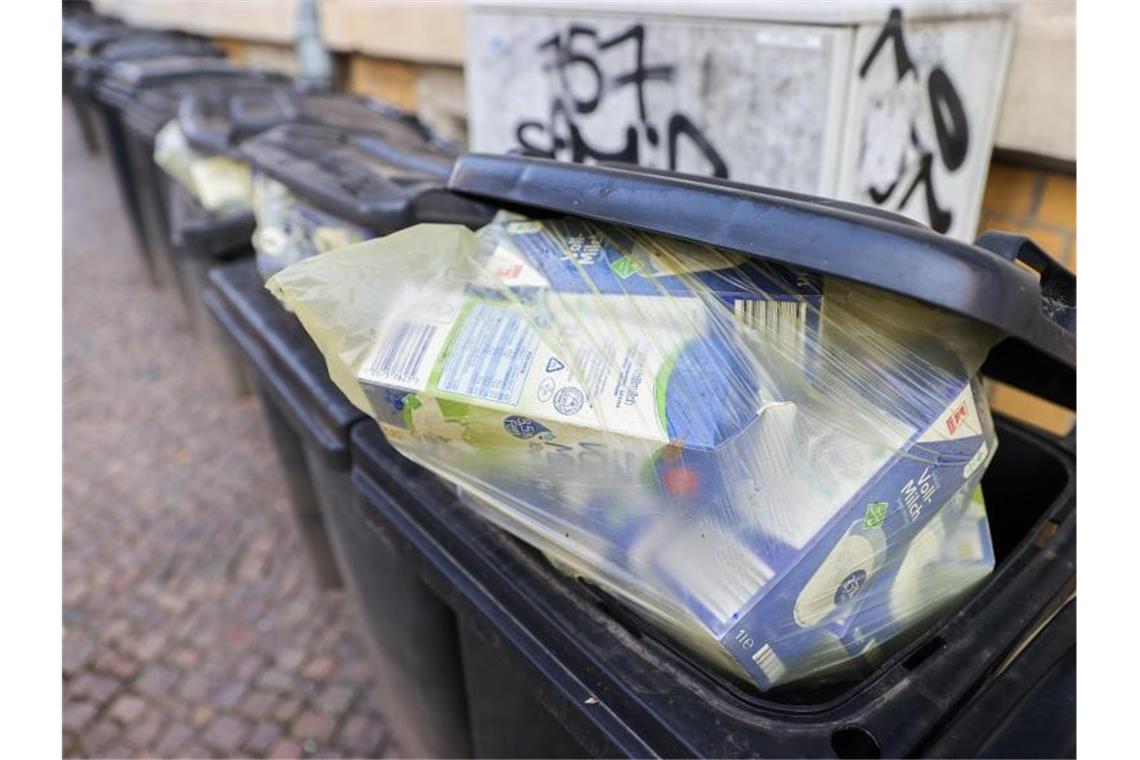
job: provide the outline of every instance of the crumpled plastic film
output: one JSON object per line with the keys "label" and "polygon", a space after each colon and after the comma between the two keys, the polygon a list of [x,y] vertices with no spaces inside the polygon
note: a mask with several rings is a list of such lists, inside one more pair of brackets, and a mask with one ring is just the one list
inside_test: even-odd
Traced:
{"label": "crumpled plastic film", "polygon": [[292,264],[320,253],[337,249],[373,237],[371,232],[350,222],[336,218],[300,200],[283,184],[256,170],[253,175],[252,204],[257,226],[253,238],[257,267],[264,280]]}
{"label": "crumpled plastic film", "polygon": [[244,162],[227,156],[206,154],[190,146],[176,118],[172,119],[155,136],[154,159],[157,165],[188,191],[201,206],[211,212],[226,212],[249,208],[251,191],[250,167]]}
{"label": "crumpled plastic film", "polygon": [[356,405],[377,419],[395,449],[458,486],[472,509],[541,550],[562,570],[587,578],[705,660],[760,687],[848,679],[868,670],[992,571],[994,559],[979,482],[998,444],[977,372],[996,335],[960,317],[874,289],[790,269],[708,246],[574,218],[532,220],[504,213],[477,233],[452,225],[422,225],[301,262],[277,274],[267,285],[298,316],[327,359],[331,377]]}

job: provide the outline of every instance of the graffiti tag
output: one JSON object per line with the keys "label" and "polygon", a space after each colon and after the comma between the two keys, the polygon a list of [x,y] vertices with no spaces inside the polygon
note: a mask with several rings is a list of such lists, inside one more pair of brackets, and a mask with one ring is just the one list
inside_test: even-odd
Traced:
{"label": "graffiti tag", "polygon": [[[602,37],[591,25],[571,24],[568,28],[545,39],[536,48],[545,58],[543,70],[554,77],[554,93],[546,120],[525,120],[516,125],[516,138],[523,153],[549,158],[568,159],[575,162],[610,161],[640,164],[649,162],[652,154],[662,155],[669,170],[676,170],[682,145],[687,144],[707,161],[710,175],[728,178],[728,165],[691,117],[677,110],[663,119],[665,135],[651,116],[647,100],[647,85],[654,83],[672,83],[675,72],[674,65],[647,65],[645,58],[645,30],[643,25],[635,24],[610,37]],[[636,118],[624,128],[624,141],[619,147],[606,149],[590,143],[585,133],[584,118],[596,113],[608,96],[631,90],[636,100]],[[614,73],[610,68],[615,54],[630,51],[634,54],[632,67]]]}
{"label": "graffiti tag", "polygon": [[[901,10],[892,9],[887,21],[859,69],[859,78],[864,80],[880,55],[892,55],[895,66],[895,79],[891,88],[876,95],[864,124],[864,139],[860,170],[860,184],[876,205],[892,204],[901,211],[921,187],[931,228],[946,233],[953,220],[953,211],[939,204],[933,173],[936,159],[952,174],[963,165],[970,143],[970,130],[962,100],[951,78],[940,65],[933,66],[925,76],[925,93],[920,71],[908,49],[903,29]],[[933,127],[933,141],[921,121],[924,105]]]}

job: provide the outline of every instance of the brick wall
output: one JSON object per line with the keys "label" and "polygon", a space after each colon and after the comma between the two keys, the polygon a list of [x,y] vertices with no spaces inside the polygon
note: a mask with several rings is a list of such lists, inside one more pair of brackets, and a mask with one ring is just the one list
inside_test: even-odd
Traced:
{"label": "brick wall", "polygon": [[345,86],[348,91],[377,98],[402,108],[413,111],[417,109],[416,83],[418,65],[414,63],[376,58],[354,54],[348,57]]}
{"label": "brick wall", "polygon": [[[984,197],[979,231],[998,230],[1020,233],[1032,238],[1040,247],[1071,270],[1076,273],[1076,178],[1073,172],[1032,167],[1024,162],[1013,164],[996,158],[990,169]],[[991,404],[998,410],[1058,433],[1068,432],[1076,419],[1072,412],[999,383],[993,383],[990,395]]]}
{"label": "brick wall", "polygon": [[278,71],[295,76],[297,69],[293,46],[260,42],[224,37],[215,37],[214,41],[225,51],[227,57],[244,65]]}
{"label": "brick wall", "polygon": [[1075,272],[1076,266],[1076,177],[1066,172],[1027,168],[995,162],[991,167],[984,196],[979,231],[992,229],[1017,232],[1029,236],[1048,253]]}
{"label": "brick wall", "polygon": [[463,68],[458,66],[390,60],[352,53],[347,59],[345,85],[348,91],[378,98],[415,112],[427,123],[443,135],[461,144],[467,143],[466,101]]}

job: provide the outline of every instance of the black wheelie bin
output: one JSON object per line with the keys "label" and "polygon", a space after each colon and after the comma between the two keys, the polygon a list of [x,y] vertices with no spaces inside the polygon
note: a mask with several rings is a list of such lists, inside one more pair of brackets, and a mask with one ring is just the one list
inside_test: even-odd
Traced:
{"label": "black wheelie bin", "polygon": [[[378,683],[397,743],[411,756],[469,756],[471,747],[453,614],[422,588],[417,574],[407,572],[401,558],[361,524],[350,481],[349,435],[364,418],[329,379],[326,363],[301,326],[264,288],[262,274],[249,258],[211,268],[205,303],[241,356],[289,484],[295,519],[322,584],[338,583],[337,566],[360,610],[374,654]],[[319,214],[321,224],[357,227],[369,238],[424,221],[445,221],[480,226],[492,217],[492,209],[474,200],[452,197],[444,187],[452,158],[421,143],[389,142],[373,133],[350,134],[343,130],[297,124],[279,127],[243,143],[243,151],[260,171],[264,169],[295,192],[307,215]]]}
{"label": "black wheelie bin", "polygon": [[[995,567],[960,603],[855,680],[821,690],[759,691],[704,666],[624,603],[592,584],[560,573],[534,548],[478,517],[449,484],[394,452],[372,420],[353,427],[351,454],[359,524],[370,526],[372,543],[397,550],[403,563],[457,619],[474,754],[485,757],[670,756],[745,757],[865,757],[1071,754],[1075,742],[1072,609],[1075,596],[1075,440],[1060,438],[1009,418],[995,416],[998,448],[983,479]],[[973,245],[952,241],[908,220],[834,203],[732,183],[614,167],[591,167],[529,158],[472,155],[459,158],[448,184],[453,191],[531,214],[571,215],[716,246],[733,252],[883,289],[986,324],[1004,336],[988,356],[983,374],[1075,409],[1075,277],[1023,237],[988,232]],[[1045,742],[1024,738],[1049,723]]]}
{"label": "black wheelie bin", "polygon": [[102,101],[99,92],[100,83],[111,69],[122,63],[174,57],[184,58],[193,57],[221,58],[223,54],[220,48],[205,40],[185,34],[132,29],[127,34],[109,35],[85,48],[85,53],[73,55],[72,97],[96,115],[95,121],[99,144],[106,149],[113,168],[117,188],[129,220],[138,248],[153,282],[157,283],[156,274],[146,253],[146,240],[139,201],[131,175],[126,137],[116,106]]}
{"label": "black wheelie bin", "polygon": [[89,12],[65,13],[62,26],[62,65],[63,91],[69,102],[82,132],[85,146],[89,152],[94,153],[98,150],[99,144],[90,101],[87,94],[75,84],[76,73],[86,59],[108,41],[125,36],[131,32],[131,28],[116,19]]}
{"label": "black wheelie bin", "polygon": [[189,300],[177,277],[168,221],[168,185],[154,161],[155,139],[161,129],[177,115],[180,100],[197,88],[210,89],[235,85],[241,82],[283,82],[287,79],[278,73],[241,67],[223,59],[197,58],[165,58],[116,65],[103,79],[98,90],[101,101],[114,108],[124,136],[131,188],[138,200],[147,248],[156,270],[161,269],[178,287],[188,305]]}
{"label": "black wheelie bin", "polygon": [[[394,132],[409,130],[420,137],[419,150],[434,150],[433,135],[412,116],[373,99],[341,93],[301,91],[292,85],[276,82],[242,82],[229,86],[199,88],[182,99],[178,113],[178,124],[188,150],[208,161],[218,158],[246,163],[239,146],[245,140],[278,125],[294,123],[326,126],[350,133],[369,134],[382,141]],[[176,243],[177,268],[196,306],[201,305],[197,294],[205,283],[205,272],[213,262],[251,253],[255,220],[247,201],[242,209],[248,234],[230,234],[237,226],[238,214],[202,208],[203,199],[191,197],[189,193],[176,193],[178,201],[193,203],[200,208],[181,211],[180,217],[194,222],[192,231],[177,229],[173,223],[177,209],[171,208],[171,234]],[[216,219],[219,234],[210,235],[210,219]],[[196,318],[201,308],[195,308],[191,312]],[[166,178],[170,184],[176,184],[174,178]]]}
{"label": "black wheelie bin", "polygon": [[385,119],[365,133],[302,123],[283,125],[243,142],[241,152],[254,169],[254,209],[259,221],[254,243],[259,268],[266,278],[294,261],[333,247],[382,235],[421,222],[451,222],[477,227],[489,220],[487,207],[448,193],[443,186],[456,155],[415,119]]}
{"label": "black wheelie bin", "polygon": [[153,282],[173,278],[168,239],[165,189],[159,181],[153,159],[153,140],[158,131],[176,115],[179,100],[193,86],[220,86],[238,79],[259,80],[277,78],[275,74],[243,68],[219,58],[199,56],[153,58],[120,62],[113,65],[99,78],[96,95],[120,191],[132,218],[132,223]]}
{"label": "black wheelie bin", "polygon": [[[231,85],[196,89],[180,101],[178,123],[188,151],[207,162],[225,161],[246,163],[240,151],[241,142],[272,127],[289,123],[319,125],[384,141],[396,135],[404,146],[415,142],[414,150],[440,153],[445,145],[415,117],[374,99],[342,93],[302,91],[290,84],[274,82],[242,82]],[[223,209],[204,209],[204,198],[192,197],[173,177],[167,176],[172,251],[182,290],[187,296],[192,324],[211,332],[214,321],[206,318],[202,300],[208,270],[217,263],[251,255],[255,221],[248,202]],[[221,369],[231,388],[238,392],[245,390],[239,363],[227,359]],[[230,341],[219,338],[218,347],[228,347]],[[386,224],[378,228],[377,234],[391,230]],[[229,349],[223,348],[218,353],[226,359]]]}
{"label": "black wheelie bin", "polygon": [[[365,418],[329,380],[324,361],[294,316],[283,310],[265,288],[251,258],[214,267],[204,300],[241,357],[286,478],[295,523],[319,584],[327,588],[340,584],[342,573],[359,607],[376,663],[377,684],[398,745],[412,757],[470,756],[466,708],[454,619],[449,610],[418,589],[404,590],[419,581],[392,562],[393,553],[377,546],[370,533],[351,525],[353,498],[348,482],[350,430]],[[387,604],[389,599],[399,603],[398,610]]]}

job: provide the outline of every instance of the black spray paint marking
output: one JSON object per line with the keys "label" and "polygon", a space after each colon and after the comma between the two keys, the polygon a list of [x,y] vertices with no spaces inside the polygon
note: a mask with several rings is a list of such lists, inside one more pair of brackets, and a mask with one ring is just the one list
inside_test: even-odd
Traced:
{"label": "black spray paint marking", "polygon": [[[674,65],[645,65],[645,31],[643,25],[636,24],[609,38],[600,38],[595,28],[573,23],[562,33],[557,33],[539,43],[536,50],[549,57],[542,70],[557,74],[558,92],[551,101],[547,121],[528,120],[516,126],[516,138],[525,154],[576,161],[615,161],[639,164],[642,158],[642,141],[654,148],[661,144],[661,132],[651,120],[646,98],[646,85],[651,82],[668,83],[674,81]],[[616,150],[606,151],[590,145],[576,119],[596,112],[605,97],[627,87],[634,88],[637,104],[637,121],[626,127],[623,145]],[[706,159],[712,176],[727,178],[729,171],[724,159],[691,118],[684,113],[674,112],[665,119],[665,147],[669,170],[676,169],[681,145],[686,141]],[[632,44],[634,64],[631,70],[616,74],[606,71],[606,51],[627,50]],[[571,84],[571,70],[591,82],[586,92],[575,92]]]}
{"label": "black spray paint marking", "polygon": [[[969,145],[969,126],[962,101],[952,80],[941,66],[935,66],[927,76],[926,85],[930,111],[936,135],[938,156],[948,171],[955,173],[964,163]],[[896,207],[901,210],[910,200],[919,185],[923,185],[928,218],[933,229],[944,233],[950,228],[953,218],[952,210],[940,207],[933,179],[934,152],[919,141],[916,124],[910,124],[910,142],[919,153],[918,169]],[[920,76],[916,66],[908,51],[904,34],[901,11],[897,8],[890,11],[888,20],[859,69],[860,79],[865,79],[871,66],[883,50],[887,42],[891,42],[896,71],[896,82],[902,82],[907,75]],[[871,198],[876,205],[884,205],[892,196],[910,167],[900,164],[898,177],[883,191],[871,187],[867,189]]]}

